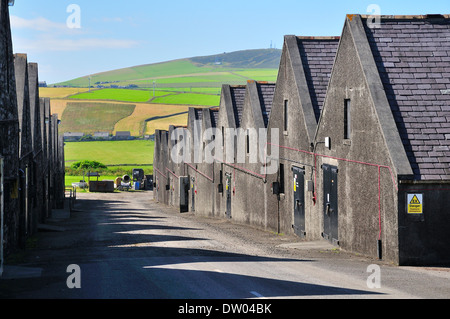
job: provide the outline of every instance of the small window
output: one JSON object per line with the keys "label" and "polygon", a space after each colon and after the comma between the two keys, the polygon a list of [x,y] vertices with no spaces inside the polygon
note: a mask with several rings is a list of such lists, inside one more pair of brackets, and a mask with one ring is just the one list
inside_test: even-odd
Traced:
{"label": "small window", "polygon": [[284,164],[280,164],[279,171],[279,192],[282,194],[286,193],[285,192],[285,168]]}
{"label": "small window", "polygon": [[224,128],[223,126],[221,127],[222,133],[222,149],[224,148],[225,140],[225,135]]}
{"label": "small window", "polygon": [[287,132],[288,130],[288,113],[289,109],[288,104],[288,100],[284,100],[284,131]]}
{"label": "small window", "polygon": [[246,144],[247,148],[246,151],[248,155],[250,152],[250,134],[249,129],[247,129],[246,140]]}
{"label": "small window", "polygon": [[344,139],[351,139],[351,100],[349,99],[345,99],[344,104]]}

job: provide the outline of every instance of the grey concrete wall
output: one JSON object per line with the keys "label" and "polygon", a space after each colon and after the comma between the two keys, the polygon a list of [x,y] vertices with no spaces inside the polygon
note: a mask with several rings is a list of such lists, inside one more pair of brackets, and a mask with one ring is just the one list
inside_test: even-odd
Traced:
{"label": "grey concrete wall", "polygon": [[40,181],[37,185],[41,185],[42,189],[42,216],[41,221],[43,221],[50,216],[49,208],[49,167],[47,155],[47,135],[45,111],[46,105],[50,105],[50,100],[47,98],[39,98],[40,110],[41,139],[42,150],[41,157],[41,166]]}
{"label": "grey concrete wall", "polygon": [[204,156],[202,162],[197,167],[198,171],[196,175],[197,183],[197,197],[198,203],[196,213],[203,216],[214,216],[214,195],[216,188],[216,181],[214,178],[214,173],[215,165],[211,163],[206,162],[205,154],[206,150],[205,149],[209,143],[213,142],[212,136],[210,140],[205,134],[206,130],[214,128],[212,121],[211,112],[209,109],[202,109],[202,145]]}
{"label": "grey concrete wall", "polygon": [[14,62],[16,81],[16,85],[17,103],[19,119],[19,140],[20,146],[19,164],[20,168],[19,173],[19,181],[20,189],[19,194],[20,206],[19,221],[20,245],[24,248],[26,239],[33,234],[33,220],[35,219],[33,215],[33,154],[33,144],[31,118],[29,84],[27,54],[14,54]]}
{"label": "grey concrete wall", "polygon": [[155,133],[155,152],[154,173],[156,185],[155,199],[159,202],[168,205],[169,203],[169,190],[166,190],[166,186],[169,185],[169,181],[168,176],[166,169],[168,165],[168,159],[167,155],[168,145],[168,132],[164,130],[157,130]]}
{"label": "grey concrete wall", "polygon": [[19,128],[17,104],[14,63],[10,26],[8,0],[0,0],[0,7],[0,89],[1,93],[0,98],[1,102],[0,111],[0,133],[2,137],[0,140],[0,153],[4,158],[4,230],[4,252],[5,256],[16,249],[19,241],[18,224],[19,201],[18,200],[18,169],[19,147]]}
{"label": "grey concrete wall", "polygon": [[39,90],[38,67],[37,63],[28,63],[28,73],[30,101],[30,108],[33,155],[32,170],[32,183],[31,187],[32,197],[33,220],[32,222],[34,231],[37,231],[37,224],[44,221],[43,194],[44,189],[42,185],[43,158],[42,145],[41,116],[40,105]]}
{"label": "grey concrete wall", "polygon": [[[231,196],[231,217],[233,219],[234,212],[233,210],[236,193],[236,169],[227,161],[227,157],[231,156],[233,158],[232,162],[234,163],[234,155],[236,151],[235,149],[227,149],[227,139],[232,137],[227,137],[226,130],[228,128],[236,129],[239,125],[239,113],[235,106],[241,101],[237,101],[237,97],[236,92],[245,90],[245,86],[237,86],[223,85],[217,123],[217,127],[222,137],[222,158],[216,161],[214,169],[214,178],[216,186],[214,191],[215,195],[214,215],[220,218],[230,218],[226,213],[227,211],[227,187],[226,183],[228,174],[230,181],[229,188]],[[219,185],[221,186],[223,192],[219,192]]]}
{"label": "grey concrete wall", "polygon": [[[247,85],[245,101],[242,115],[240,123],[240,131],[241,135],[238,136],[236,148],[237,161],[235,162],[234,177],[235,188],[232,206],[233,214],[233,220],[237,222],[254,226],[265,230],[266,222],[265,179],[261,173],[262,166],[258,154],[259,150],[258,139],[258,135],[251,134],[246,134],[252,130],[259,134],[259,129],[265,129],[257,83],[251,80]],[[243,154],[243,161],[241,164],[240,154]],[[254,154],[257,158],[249,158]]]}
{"label": "grey concrete wall", "polygon": [[5,172],[4,181],[4,253],[8,255],[24,245],[28,237],[37,231],[37,224],[50,216],[53,200],[58,198],[61,204],[64,199],[64,156],[63,143],[58,139],[57,118],[52,119],[49,99],[40,99],[38,88],[38,68],[36,63],[28,63],[26,54],[13,54],[12,45],[8,4],[8,0],[0,0],[0,88],[2,93],[0,97],[0,156],[4,157]]}

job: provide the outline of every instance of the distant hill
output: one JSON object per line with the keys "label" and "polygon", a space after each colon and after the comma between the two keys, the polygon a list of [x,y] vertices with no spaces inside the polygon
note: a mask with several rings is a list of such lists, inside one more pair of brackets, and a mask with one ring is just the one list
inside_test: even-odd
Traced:
{"label": "distant hill", "polygon": [[[281,49],[259,49],[257,50],[246,50],[200,57],[196,57],[151,64],[130,67],[91,75],[90,86],[117,87],[128,87],[151,88],[155,81],[160,88],[207,87],[220,87],[222,83],[234,84],[251,79],[256,80],[275,81],[281,56]],[[53,84],[58,86],[89,87],[89,75],[83,77],[59,83]]]}
{"label": "distant hill", "polygon": [[246,50],[233,52],[201,57],[196,57],[188,59],[190,61],[200,66],[206,66],[217,65],[219,62],[223,67],[234,68],[245,68],[243,69],[257,68],[278,69],[281,55],[281,50],[275,49],[259,49],[255,50]]}

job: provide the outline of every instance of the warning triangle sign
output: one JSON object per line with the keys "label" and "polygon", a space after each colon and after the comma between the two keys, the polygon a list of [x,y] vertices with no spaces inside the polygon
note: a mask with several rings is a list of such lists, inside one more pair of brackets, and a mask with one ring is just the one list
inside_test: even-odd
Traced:
{"label": "warning triangle sign", "polygon": [[411,204],[421,204],[417,196],[415,194],[410,203]]}

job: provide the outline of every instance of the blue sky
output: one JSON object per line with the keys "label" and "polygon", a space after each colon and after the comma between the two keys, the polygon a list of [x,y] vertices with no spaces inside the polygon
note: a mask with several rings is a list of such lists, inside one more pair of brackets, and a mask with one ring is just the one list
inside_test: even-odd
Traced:
{"label": "blue sky", "polygon": [[[323,0],[308,1],[296,0],[229,0],[225,1],[207,0],[196,0],[184,1],[178,0],[158,1],[130,0],[126,1],[108,0],[16,0],[14,7],[10,8],[14,53],[27,53],[29,61],[39,63],[40,79],[52,83],[109,70],[137,65],[161,62],[176,59],[249,49],[269,48],[271,43],[278,48],[282,48],[284,34],[310,36],[341,36],[345,15],[349,13],[368,14],[368,6],[375,3],[383,15],[400,15],[438,13],[450,14],[450,0],[420,0],[401,1],[353,0],[335,1]],[[70,4],[78,5],[79,10],[67,11]],[[80,28],[68,28],[79,24]]]}

